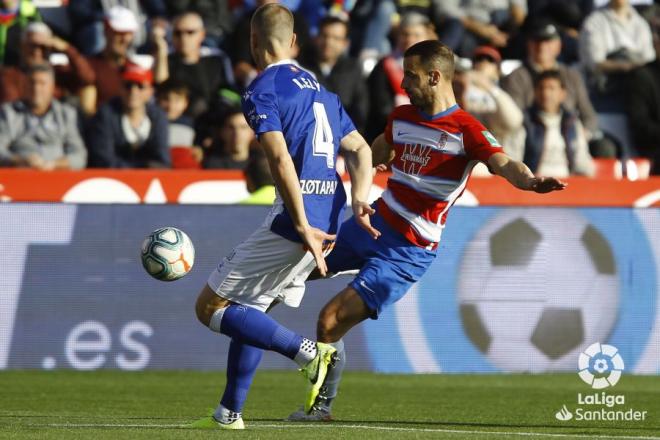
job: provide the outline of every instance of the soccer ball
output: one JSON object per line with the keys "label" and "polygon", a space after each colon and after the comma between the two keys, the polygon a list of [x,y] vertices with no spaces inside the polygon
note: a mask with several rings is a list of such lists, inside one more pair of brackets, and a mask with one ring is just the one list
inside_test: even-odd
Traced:
{"label": "soccer ball", "polygon": [[153,277],[162,281],[173,281],[179,279],[187,274],[191,270],[194,263],[195,251],[192,243],[189,237],[182,231],[173,227],[164,227],[154,231],[146,237],[142,244],[141,251],[141,257],[143,266],[147,272]]}
{"label": "soccer ball", "polygon": [[463,255],[458,283],[458,302],[464,331],[476,348],[483,353],[493,365],[504,371],[542,372],[547,371],[574,371],[580,352],[594,342],[607,340],[616,322],[619,305],[619,279],[613,251],[607,239],[576,210],[547,209],[507,209],[495,216],[481,229],[467,246]]}

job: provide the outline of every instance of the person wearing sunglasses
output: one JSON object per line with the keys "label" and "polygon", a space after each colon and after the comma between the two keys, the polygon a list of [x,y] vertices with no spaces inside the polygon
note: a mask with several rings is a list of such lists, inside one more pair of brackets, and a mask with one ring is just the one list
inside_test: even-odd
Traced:
{"label": "person wearing sunglasses", "polygon": [[190,92],[190,103],[186,114],[195,118],[213,107],[222,89],[234,89],[234,81],[231,64],[228,56],[218,49],[210,49],[201,47],[207,33],[202,18],[196,12],[187,12],[178,16],[173,20],[172,31],[172,40],[173,52],[168,54],[169,48],[165,39],[165,32],[161,29],[153,29],[152,36],[156,50],[154,70],[156,83],[161,84],[169,79],[185,84]]}
{"label": "person wearing sunglasses", "polygon": [[169,168],[171,164],[169,146],[167,117],[163,110],[151,101],[153,94],[153,75],[151,70],[129,61],[121,73],[122,84],[120,96],[101,106],[91,122],[87,137],[89,148],[89,166],[100,168]]}

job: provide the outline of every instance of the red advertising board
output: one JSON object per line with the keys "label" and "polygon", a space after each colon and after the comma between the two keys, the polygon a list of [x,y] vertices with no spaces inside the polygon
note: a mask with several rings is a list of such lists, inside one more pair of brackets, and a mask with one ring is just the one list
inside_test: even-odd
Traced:
{"label": "red advertising board", "polygon": [[[242,173],[237,171],[119,170],[94,170],[45,172],[15,169],[0,169],[0,200],[6,202],[120,203],[230,204],[238,202],[247,196]],[[460,204],[466,205],[563,206],[580,206],[641,207],[660,206],[660,177],[636,181],[608,179],[591,179],[576,177],[567,179],[569,186],[565,191],[542,195],[517,190],[500,177],[471,178]],[[384,173],[376,175],[374,191],[375,195],[385,187],[388,175]]]}

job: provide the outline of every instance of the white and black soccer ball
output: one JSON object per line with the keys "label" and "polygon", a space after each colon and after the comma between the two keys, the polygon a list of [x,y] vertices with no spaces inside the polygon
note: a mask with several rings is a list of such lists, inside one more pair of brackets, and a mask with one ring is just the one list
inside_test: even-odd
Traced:
{"label": "white and black soccer ball", "polygon": [[195,255],[195,251],[192,243],[189,237],[182,231],[173,227],[164,227],[154,231],[146,237],[142,244],[141,251],[141,257],[143,266],[149,275],[161,281],[173,281],[179,279],[187,274],[193,267]]}
{"label": "white and black soccer ball", "polygon": [[463,328],[467,336],[495,367],[505,371],[541,372],[546,371],[574,371],[579,353],[595,341],[606,341],[616,322],[619,306],[619,278],[613,251],[607,239],[577,211],[565,209],[547,209],[507,209],[499,213],[483,227],[466,247],[463,255],[458,283],[458,299]]}

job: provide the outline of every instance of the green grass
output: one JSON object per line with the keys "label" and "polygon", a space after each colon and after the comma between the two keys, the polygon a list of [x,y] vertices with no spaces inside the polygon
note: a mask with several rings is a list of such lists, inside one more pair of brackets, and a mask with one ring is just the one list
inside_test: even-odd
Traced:
{"label": "green grass", "polygon": [[[554,415],[565,403],[572,412],[577,405],[577,392],[588,393],[590,389],[575,375],[383,375],[364,373],[347,373],[334,409],[335,422],[318,425],[293,425],[281,420],[301,403],[304,386],[303,379],[294,372],[259,372],[243,414],[249,430],[242,432],[223,432],[182,429],[178,426],[205,415],[208,408],[215,405],[224,384],[224,372],[150,372],[128,373],[108,371],[86,373],[65,371],[0,371],[0,438],[61,438],[124,439],[215,438],[221,435],[244,439],[356,438],[361,440],[373,438],[445,438],[449,439],[568,438],[660,438],[660,378],[624,376],[610,394],[625,394],[626,407],[649,411],[645,422],[557,421]],[[120,425],[153,425],[132,427]]]}

